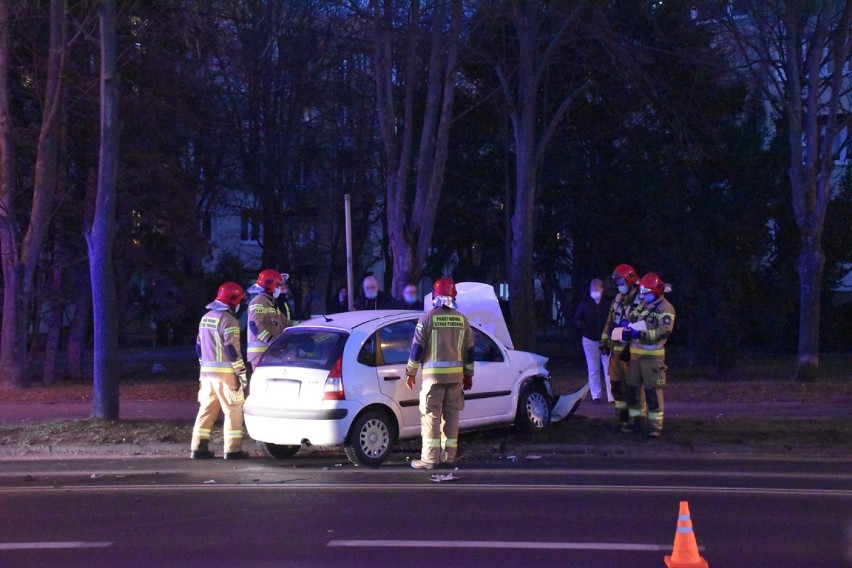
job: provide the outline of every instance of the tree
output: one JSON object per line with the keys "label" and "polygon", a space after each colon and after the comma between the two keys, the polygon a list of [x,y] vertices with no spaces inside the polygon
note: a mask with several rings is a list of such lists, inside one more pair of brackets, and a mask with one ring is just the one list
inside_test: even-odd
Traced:
{"label": "tree", "polygon": [[[556,58],[557,53],[564,48],[566,38],[580,18],[584,8],[584,2],[552,3],[511,1],[496,7],[488,2],[479,7],[484,24],[502,35],[497,43],[486,32],[484,40],[502,46],[502,51],[495,52],[486,44],[485,57],[489,60],[498,79],[512,127],[514,156],[514,193],[508,206],[511,212],[510,235],[509,285],[514,342],[522,348],[531,349],[535,343],[535,309],[533,283],[535,260],[534,244],[536,200],[540,171],[551,139],[575,102],[592,84],[583,74],[570,75],[578,69],[567,63],[568,57]],[[548,88],[550,81],[559,81],[556,89]]]}
{"label": "tree", "polygon": [[28,309],[35,287],[35,276],[51,214],[53,210],[57,179],[59,141],[64,83],[63,78],[67,47],[66,36],[66,0],[51,0],[49,18],[49,45],[44,97],[42,103],[42,116],[34,167],[32,203],[26,230],[20,243],[16,212],[15,155],[12,119],[9,108],[10,30],[10,15],[7,3],[3,2],[1,21],[3,37],[0,58],[0,91],[0,125],[2,144],[3,179],[0,191],[0,237],[2,243],[4,294],[2,330],[0,328],[0,365],[8,383],[21,387],[26,386],[29,380],[27,337],[29,329]]}
{"label": "tree", "polygon": [[119,387],[115,358],[117,343],[117,304],[113,254],[117,192],[116,186],[118,163],[119,126],[118,121],[119,87],[116,66],[117,49],[116,32],[116,9],[115,0],[103,0],[99,8],[100,74],[100,137],[98,181],[93,224],[86,235],[89,253],[94,323],[94,381],[92,418],[114,420],[119,418]]}
{"label": "tree", "polygon": [[789,178],[794,215],[799,232],[799,251],[796,268],[799,278],[798,376],[802,380],[815,380],[819,364],[819,336],[821,293],[825,260],[823,237],[827,207],[831,196],[836,147],[849,144],[849,132],[852,125],[852,87],[848,75],[852,45],[852,0],[815,2],[807,0],[749,0],[743,4],[749,19],[745,22],[736,18],[730,9],[721,20],[726,36],[723,45],[730,50],[734,61],[743,63],[743,75],[756,93],[768,102],[777,118],[783,118],[786,124],[789,159]]}
{"label": "tree", "polygon": [[[421,10],[420,0],[411,0],[406,10],[399,10],[397,2],[372,0],[369,7],[374,43],[373,63],[376,86],[376,108],[385,154],[386,215],[388,238],[393,259],[392,294],[399,295],[406,283],[420,281],[430,251],[438,204],[444,179],[455,94],[455,82],[462,14],[461,0],[435,0],[429,9]],[[417,55],[425,44],[429,50],[428,62],[421,61]],[[415,120],[415,110],[422,104],[422,119]],[[421,68],[426,65],[425,85],[421,82]],[[424,36],[424,27],[430,15],[431,24]],[[415,171],[414,192],[411,191],[411,175]],[[419,145],[415,151],[415,139],[419,130]],[[407,18],[402,26],[397,23],[398,18]],[[425,94],[418,89],[425,86]]]}

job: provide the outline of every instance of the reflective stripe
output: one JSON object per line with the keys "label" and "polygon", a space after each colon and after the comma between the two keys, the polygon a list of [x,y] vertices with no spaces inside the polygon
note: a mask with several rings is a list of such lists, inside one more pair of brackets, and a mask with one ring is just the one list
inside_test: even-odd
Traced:
{"label": "reflective stripe", "polygon": [[628,404],[624,401],[615,401],[615,408],[619,410],[623,410],[628,408]]}
{"label": "reflective stripe", "polygon": [[624,350],[626,346],[626,344],[625,344],[617,342],[613,345],[612,350],[614,352],[620,352]]}
{"label": "reflective stripe", "polygon": [[422,323],[418,322],[415,328],[416,331],[422,331],[423,329],[423,327]]}
{"label": "reflective stripe", "polygon": [[646,349],[642,348],[634,349],[632,346],[631,350],[631,354],[639,356],[665,356],[665,348],[651,349]]}
{"label": "reflective stripe", "polygon": [[690,521],[690,515],[686,514],[688,515],[679,515],[678,517],[678,521]]}
{"label": "reflective stripe", "polygon": [[229,364],[229,368],[202,366],[201,369],[202,373],[227,374],[234,374],[234,370]]}
{"label": "reflective stripe", "polygon": [[641,409],[635,409],[631,408],[630,410],[629,408],[629,416],[632,417],[641,417],[643,413]]}
{"label": "reflective stripe", "polygon": [[227,333],[239,333],[239,327],[227,327],[229,328],[225,328],[224,332]]}
{"label": "reflective stripe", "polygon": [[437,375],[459,373],[463,373],[463,367],[450,367],[446,368],[424,368],[423,373],[425,375]]}
{"label": "reflective stripe", "polygon": [[440,439],[423,439],[423,446],[427,448],[439,448],[441,447],[441,443]]}
{"label": "reflective stripe", "polygon": [[202,360],[200,363],[202,367],[216,367],[231,368],[231,364],[227,362],[217,361],[209,361]]}
{"label": "reflective stripe", "polygon": [[461,359],[464,357],[463,350],[463,346],[464,344],[465,332],[463,328],[459,334],[457,348],[458,357]]}
{"label": "reflective stripe", "polygon": [[419,366],[419,362],[414,361],[410,359],[409,359],[407,364],[409,368],[410,367],[416,368]]}
{"label": "reflective stripe", "polygon": [[263,353],[269,348],[265,345],[261,346],[251,346],[247,348],[247,352],[250,354],[255,353]]}
{"label": "reflective stripe", "polygon": [[423,368],[436,368],[457,367],[462,365],[462,361],[432,361],[424,363]]}
{"label": "reflective stripe", "polygon": [[677,533],[692,533],[693,531],[692,527],[682,527],[678,526],[676,530]]}
{"label": "reflective stripe", "polygon": [[662,421],[665,414],[661,411],[657,412],[649,412],[647,417],[651,420],[657,420]]}
{"label": "reflective stripe", "polygon": [[457,447],[458,445],[458,440],[456,439],[449,439],[449,438],[445,440],[445,447]]}
{"label": "reflective stripe", "polygon": [[437,359],[438,341],[438,335],[437,331],[433,329],[431,335],[431,340],[430,344],[431,350],[431,355],[430,359],[434,361]]}
{"label": "reflective stripe", "polygon": [[243,436],[243,432],[234,430],[235,431],[228,431],[226,435],[226,437],[231,438],[242,438]]}

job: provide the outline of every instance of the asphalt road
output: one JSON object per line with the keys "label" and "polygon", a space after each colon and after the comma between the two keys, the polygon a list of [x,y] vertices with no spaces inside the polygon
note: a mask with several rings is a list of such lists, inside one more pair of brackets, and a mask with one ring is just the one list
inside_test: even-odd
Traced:
{"label": "asphalt road", "polygon": [[544,458],[509,464],[496,461],[470,465],[453,473],[460,479],[442,483],[430,482],[431,473],[410,471],[402,457],[375,471],[345,465],[339,456],[323,456],[277,462],[270,460],[192,462],[181,458],[137,458],[0,461],[0,567],[103,566],[377,566],[483,566],[660,567],[673,542],[679,501],[688,499],[699,544],[711,567],[839,567],[852,565],[852,469],[849,461],[683,460],[670,461],[609,458]]}

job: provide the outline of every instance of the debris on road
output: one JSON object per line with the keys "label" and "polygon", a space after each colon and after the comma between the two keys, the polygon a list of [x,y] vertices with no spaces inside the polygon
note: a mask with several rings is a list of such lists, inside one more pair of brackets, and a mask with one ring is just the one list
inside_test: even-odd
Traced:
{"label": "debris on road", "polygon": [[452,473],[444,474],[445,475],[437,474],[431,476],[431,481],[438,483],[450,481],[454,481],[460,479],[460,478],[456,476]]}

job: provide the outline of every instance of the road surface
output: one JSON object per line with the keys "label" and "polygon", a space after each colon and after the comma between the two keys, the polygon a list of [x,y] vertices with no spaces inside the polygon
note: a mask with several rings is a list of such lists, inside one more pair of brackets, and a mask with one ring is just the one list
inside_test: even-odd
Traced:
{"label": "road surface", "polygon": [[430,473],[410,471],[403,456],[377,470],[354,468],[335,455],[282,461],[265,460],[192,462],[182,458],[138,458],[0,461],[0,567],[149,566],[366,566],[659,567],[671,548],[680,499],[689,501],[696,536],[711,567],[848,567],[852,524],[852,469],[849,461],[652,460],[544,457],[511,464],[472,464],[455,472],[459,480],[434,484]]}

